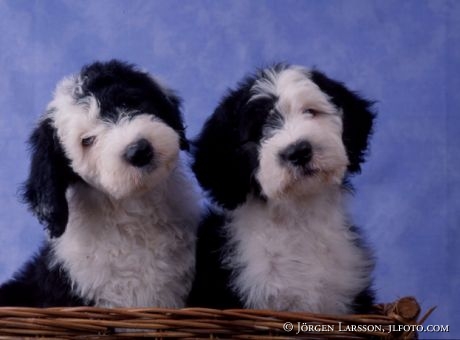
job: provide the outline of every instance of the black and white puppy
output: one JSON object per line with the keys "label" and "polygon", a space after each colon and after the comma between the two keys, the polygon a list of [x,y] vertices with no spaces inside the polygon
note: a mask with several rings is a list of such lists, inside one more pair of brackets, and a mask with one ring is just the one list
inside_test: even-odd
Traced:
{"label": "black and white puppy", "polygon": [[24,189],[24,198],[40,221],[48,230],[48,237],[40,252],[11,280],[0,287],[0,305],[45,306],[63,306],[84,304],[109,307],[114,306],[142,306],[183,307],[193,281],[196,229],[199,221],[200,209],[194,185],[190,181],[179,151],[187,147],[178,97],[147,74],[128,64],[114,60],[109,62],[97,62],[83,67],[80,73],[66,78],[58,84],[53,98],[30,139],[32,154],[30,173]]}
{"label": "black and white puppy", "polygon": [[350,175],[360,172],[366,151],[374,117],[370,103],[318,71],[290,65],[276,65],[248,77],[226,96],[206,123],[195,143],[193,169],[200,183],[214,201],[223,208],[222,213],[210,213],[200,228],[197,255],[197,274],[189,301],[189,305],[219,308],[238,307],[328,313],[343,313],[368,311],[373,302],[371,288],[372,256],[363,244],[346,211],[345,200],[350,188],[347,180]]}

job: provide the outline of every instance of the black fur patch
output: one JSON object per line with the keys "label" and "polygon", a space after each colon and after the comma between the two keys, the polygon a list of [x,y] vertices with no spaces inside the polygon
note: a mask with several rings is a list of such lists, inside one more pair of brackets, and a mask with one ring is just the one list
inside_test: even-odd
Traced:
{"label": "black fur patch", "polygon": [[263,127],[263,139],[267,139],[273,136],[277,130],[281,129],[285,123],[284,118],[280,112],[274,108],[270,111],[270,112],[267,118]]}
{"label": "black fur patch", "polygon": [[71,170],[69,161],[66,157],[57,137],[56,132],[50,119],[47,119],[42,121],[32,134],[29,141],[32,154],[29,176],[23,187],[23,199],[39,220],[48,230],[51,237],[60,237],[65,230],[68,219],[68,210],[67,201],[65,195],[67,189],[70,184],[78,180],[78,176]]}
{"label": "black fur patch", "polygon": [[83,82],[81,89],[81,93],[75,92],[76,102],[80,101],[89,95],[93,95],[97,100],[100,106],[101,112],[101,118],[113,122],[117,122],[119,118],[119,111],[125,109],[132,112],[132,115],[141,114],[151,114],[156,116],[176,131],[180,135],[181,149],[187,149],[188,145],[185,135],[185,130],[180,109],[180,105],[181,99],[170,90],[165,90],[151,77],[147,73],[139,71],[132,65],[117,60],[113,60],[108,62],[96,62],[82,68],[80,75]]}
{"label": "black fur patch", "polygon": [[194,142],[194,162],[192,167],[202,187],[207,190],[213,199],[225,208],[233,209],[245,201],[247,194],[251,192],[257,195],[261,192],[257,182],[254,178],[255,172],[258,166],[258,148],[259,142],[263,135],[263,129],[267,121],[267,117],[274,107],[274,98],[261,98],[249,101],[252,97],[250,90],[256,79],[251,77],[240,83],[239,88],[229,93],[215,110],[213,114],[206,122],[199,136]]}
{"label": "black fur patch", "polygon": [[59,264],[50,269],[50,264],[53,256],[49,246],[44,246],[36,256],[24,266],[22,270],[15,275],[13,279],[0,286],[0,306],[16,306],[39,307],[66,306],[91,305],[92,303],[88,301],[84,301],[72,293],[69,279],[64,269]]}
{"label": "black fur patch", "polygon": [[220,309],[233,308],[241,308],[243,307],[239,299],[228,285],[233,272],[220,264],[224,255],[224,248],[227,242],[222,226],[228,222],[225,216],[214,211],[209,211],[202,222],[198,234],[198,238],[196,260],[196,269],[195,278],[190,295],[188,299],[187,305],[194,307],[204,307]]}

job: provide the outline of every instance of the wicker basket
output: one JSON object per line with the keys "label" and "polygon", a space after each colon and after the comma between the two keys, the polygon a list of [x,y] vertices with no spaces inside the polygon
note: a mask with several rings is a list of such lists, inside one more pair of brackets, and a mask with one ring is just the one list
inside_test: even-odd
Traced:
{"label": "wicker basket", "polygon": [[147,337],[159,339],[171,338],[244,339],[289,339],[294,338],[323,339],[413,339],[417,337],[415,330],[407,330],[408,325],[421,325],[435,308],[431,309],[419,320],[420,308],[415,298],[407,297],[390,304],[375,305],[375,314],[363,315],[344,315],[338,316],[306,313],[282,312],[263,310],[219,310],[199,308],[173,309],[145,308],[115,308],[111,309],[92,307],[36,308],[16,308],[4,307],[0,308],[0,339],[15,337],[27,338],[82,339],[143,338]]}

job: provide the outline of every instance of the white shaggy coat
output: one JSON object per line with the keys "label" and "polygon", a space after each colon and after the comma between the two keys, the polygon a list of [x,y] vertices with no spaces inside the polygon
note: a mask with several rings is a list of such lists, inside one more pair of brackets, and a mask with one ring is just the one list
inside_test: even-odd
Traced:
{"label": "white shaggy coat", "polygon": [[331,187],[320,194],[299,200],[289,199],[264,203],[259,200],[251,199],[231,213],[232,222],[225,227],[229,238],[229,249],[233,248],[228,257],[229,261],[226,265],[236,273],[232,286],[247,308],[300,311],[314,311],[320,313],[347,313],[351,308],[350,304],[358,293],[370,285],[371,279],[372,261],[366,251],[356,246],[356,235],[350,230],[344,210],[343,193],[339,187]]}
{"label": "white shaggy coat", "polygon": [[195,230],[199,217],[198,200],[194,190],[179,165],[164,182],[153,190],[136,198],[116,201],[83,183],[73,187],[67,194],[70,214],[66,231],[61,237],[50,240],[55,256],[56,265],[60,264],[68,271],[72,286],[76,293],[99,306],[110,307],[120,306],[143,307],[149,306],[178,308],[183,306],[192,282],[195,262]]}

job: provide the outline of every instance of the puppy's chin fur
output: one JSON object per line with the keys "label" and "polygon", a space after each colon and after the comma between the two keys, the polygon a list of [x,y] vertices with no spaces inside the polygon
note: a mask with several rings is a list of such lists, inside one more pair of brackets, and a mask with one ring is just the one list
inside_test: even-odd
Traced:
{"label": "puppy's chin fur", "polygon": [[326,190],[341,187],[344,179],[345,166],[343,169],[332,170],[328,171],[322,170],[306,170],[310,173],[306,174],[303,170],[295,170],[287,171],[279,177],[277,182],[271,184],[270,182],[264,179],[263,194],[266,199],[270,201],[280,202],[285,201],[303,201],[313,199],[315,195],[319,195]]}

